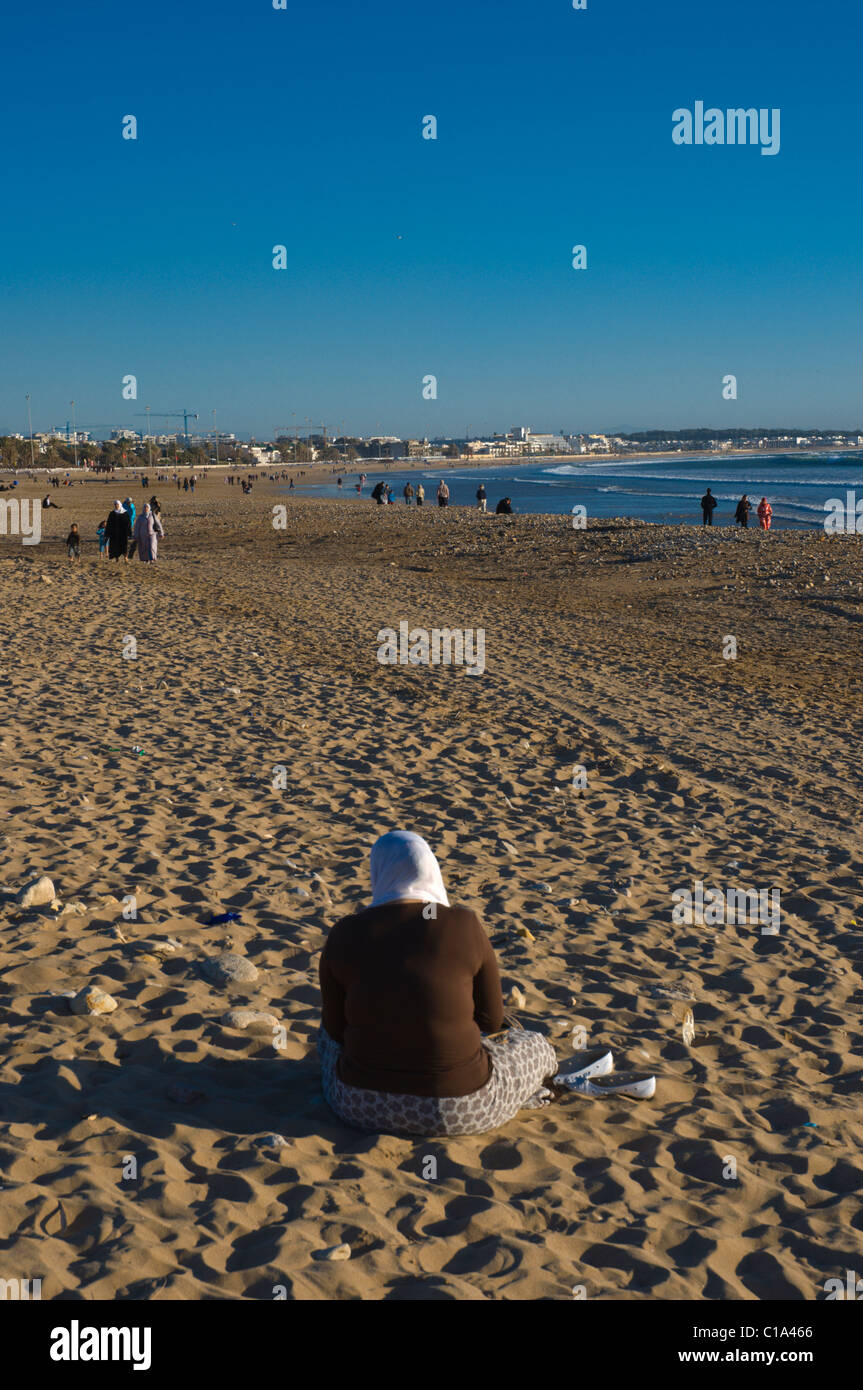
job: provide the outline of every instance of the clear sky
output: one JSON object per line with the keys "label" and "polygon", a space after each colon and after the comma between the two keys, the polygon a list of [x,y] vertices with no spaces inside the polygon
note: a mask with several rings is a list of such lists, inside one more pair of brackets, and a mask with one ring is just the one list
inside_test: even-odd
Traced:
{"label": "clear sky", "polygon": [[[288,0],[284,11],[267,1],[89,0],[85,6],[50,1],[5,10],[2,109],[5,204],[0,230],[0,432],[26,430],[25,392],[31,392],[34,430],[66,421],[72,398],[82,427],[141,427],[138,412],[196,410],[201,424],[265,438],[296,418],[358,433],[477,435],[526,423],[535,430],[623,430],[700,425],[863,426],[863,358],[861,10],[859,0],[588,0],[584,11],[567,0],[330,0]],[[705,106],[781,109],[781,149],[772,157],[753,147],[673,144],[672,112]],[[137,376],[138,400],[122,400],[122,378]],[[722,379],[737,376],[738,400],[722,400]],[[572,269],[573,245],[587,246],[587,269]],[[125,115],[137,117],[137,141],[121,138]],[[422,139],[424,116],[437,117],[438,140]],[[287,270],[273,270],[273,246],[287,247]],[[422,399],[425,375],[437,376],[437,400]]]}

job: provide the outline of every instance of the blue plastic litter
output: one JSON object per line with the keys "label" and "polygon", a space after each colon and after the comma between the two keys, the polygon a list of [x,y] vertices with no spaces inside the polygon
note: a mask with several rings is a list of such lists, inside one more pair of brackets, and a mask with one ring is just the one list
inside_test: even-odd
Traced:
{"label": "blue plastic litter", "polygon": [[240,917],[239,912],[234,911],[230,911],[225,913],[216,915],[211,914],[206,925],[221,925],[232,922],[239,921]]}

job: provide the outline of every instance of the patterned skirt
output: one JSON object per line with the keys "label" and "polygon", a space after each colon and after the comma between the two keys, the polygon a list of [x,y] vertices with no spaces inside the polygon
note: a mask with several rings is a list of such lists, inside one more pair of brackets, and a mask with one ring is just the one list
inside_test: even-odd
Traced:
{"label": "patterned skirt", "polygon": [[491,1057],[491,1076],[478,1091],[461,1097],[429,1097],[395,1094],[346,1085],[337,1075],[337,1064],[342,1048],[320,1027],[318,1041],[324,1096],[334,1113],[348,1125],[365,1131],[428,1136],[449,1136],[485,1133],[504,1124],[523,1108],[536,1109],[548,1103],[552,1094],[543,1087],[544,1081],[557,1073],[558,1065],[553,1046],[542,1035],[518,1028],[484,1039],[482,1044]]}

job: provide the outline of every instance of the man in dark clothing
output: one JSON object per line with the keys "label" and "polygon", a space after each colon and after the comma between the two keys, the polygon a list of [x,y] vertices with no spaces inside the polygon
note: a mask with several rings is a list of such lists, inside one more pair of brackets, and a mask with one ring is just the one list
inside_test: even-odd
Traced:
{"label": "man in dark clothing", "polygon": [[496,509],[496,515],[507,514],[512,514],[512,509],[511,498],[505,497],[498,502]]}
{"label": "man in dark clothing", "polygon": [[385,485],[383,481],[379,481],[372,490],[371,497],[376,501],[378,505],[383,505],[385,501],[384,491],[385,489]]}
{"label": "man in dark clothing", "polygon": [[751,506],[748,496],[744,494],[737,505],[735,516],[737,523],[744,528],[748,526],[748,517]]}
{"label": "man in dark clothing", "polygon": [[705,495],[701,500],[701,506],[703,514],[703,525],[707,525],[712,526],[713,522],[712,520],[713,512],[718,504],[709,487]]}

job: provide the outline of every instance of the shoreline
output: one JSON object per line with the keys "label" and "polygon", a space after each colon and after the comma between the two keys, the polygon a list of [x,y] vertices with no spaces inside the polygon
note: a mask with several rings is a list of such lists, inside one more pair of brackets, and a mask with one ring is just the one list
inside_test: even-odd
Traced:
{"label": "shoreline", "polygon": [[[863,454],[863,445],[831,448],[735,449],[716,451],[663,451],[614,454],[535,455],[510,458],[463,456],[456,459],[372,459],[348,461],[344,467],[334,463],[314,461],[301,467],[283,462],[269,466],[275,471],[286,471],[295,476],[295,488],[319,484],[332,476],[357,477],[365,471],[367,478],[374,472],[452,471],[456,469],[488,467],[525,467],[574,463],[637,462],[660,462],[666,459],[687,462],[733,458],[764,458],[779,454],[805,457]],[[193,472],[222,475],[237,473],[267,475],[267,466],[261,463],[252,465],[232,463],[175,466],[171,461],[162,459],[151,465],[144,463],[115,468],[114,473],[98,473],[91,469],[39,466],[14,470],[0,468],[0,478],[23,479],[33,473],[46,476],[71,474],[76,480],[87,478],[96,481],[161,472],[188,476]],[[304,484],[297,482],[296,477],[302,471],[306,476]]]}

